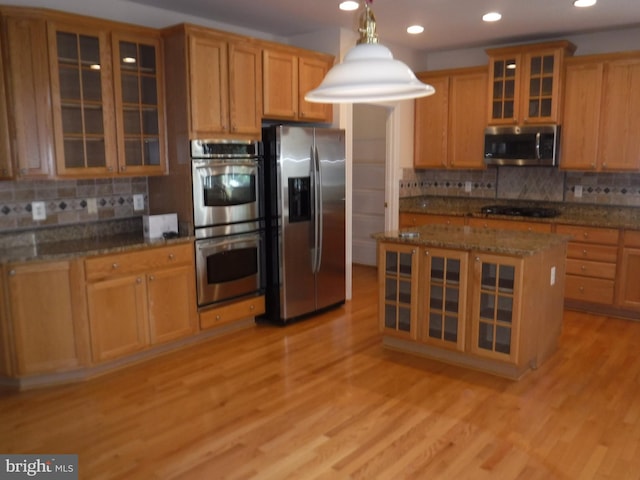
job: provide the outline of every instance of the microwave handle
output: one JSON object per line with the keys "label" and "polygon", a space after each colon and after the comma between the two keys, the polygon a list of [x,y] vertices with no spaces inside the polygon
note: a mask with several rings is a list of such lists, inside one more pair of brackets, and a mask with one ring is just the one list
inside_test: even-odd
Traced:
{"label": "microwave handle", "polygon": [[541,159],[540,148],[541,137],[541,133],[538,131],[536,134],[536,146],[535,144],[536,159],[539,160]]}

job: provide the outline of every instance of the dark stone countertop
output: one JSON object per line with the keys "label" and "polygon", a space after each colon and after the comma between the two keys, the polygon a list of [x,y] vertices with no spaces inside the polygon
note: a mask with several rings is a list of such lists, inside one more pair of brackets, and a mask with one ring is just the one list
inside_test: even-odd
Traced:
{"label": "dark stone countertop", "polygon": [[[508,255],[521,257],[533,255],[555,246],[568,243],[570,237],[556,234],[492,229],[488,228],[475,228],[467,226],[426,225],[404,229],[374,234],[373,237],[380,241],[412,245],[459,250]],[[418,235],[409,237],[402,236],[408,233]]]}
{"label": "dark stone countertop", "polygon": [[[400,213],[432,214],[508,220],[517,220],[535,222],[589,226],[598,227],[635,229],[640,231],[640,208],[634,207],[581,204],[572,204],[548,202],[536,202],[515,200],[471,198],[421,196],[400,199]],[[489,205],[500,205],[533,206],[557,209],[561,215],[551,218],[542,218],[494,215],[487,215],[480,212],[481,207]]]}
{"label": "dark stone countertop", "polygon": [[144,238],[141,220],[135,218],[126,220],[99,222],[89,224],[9,233],[0,235],[0,264],[15,262],[67,260],[83,256],[89,256],[125,252],[143,248],[151,248],[173,244],[194,242],[194,237],[186,236],[170,239],[149,240]]}

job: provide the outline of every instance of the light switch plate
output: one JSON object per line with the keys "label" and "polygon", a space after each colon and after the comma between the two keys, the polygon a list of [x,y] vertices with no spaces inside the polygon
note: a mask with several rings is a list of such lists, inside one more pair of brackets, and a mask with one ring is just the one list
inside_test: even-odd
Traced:
{"label": "light switch plate", "polygon": [[39,201],[35,201],[31,203],[32,211],[32,216],[33,220],[37,221],[41,220],[45,220],[47,216],[46,213],[46,209],[45,202]]}
{"label": "light switch plate", "polygon": [[88,198],[87,201],[87,213],[90,214],[97,214],[97,202],[96,198]]}
{"label": "light switch plate", "polygon": [[574,188],[574,194],[575,198],[581,198],[582,196],[583,190],[581,185],[576,185]]}
{"label": "light switch plate", "polygon": [[464,190],[466,193],[470,193],[472,190],[472,182],[470,181],[466,181],[464,185]]}

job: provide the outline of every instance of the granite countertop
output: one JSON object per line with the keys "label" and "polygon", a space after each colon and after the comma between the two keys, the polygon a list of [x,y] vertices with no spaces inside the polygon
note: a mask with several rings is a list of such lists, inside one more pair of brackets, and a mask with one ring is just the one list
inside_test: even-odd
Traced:
{"label": "granite countertop", "polygon": [[426,225],[394,231],[384,232],[372,235],[379,241],[383,241],[411,245],[450,249],[519,256],[529,256],[545,250],[551,247],[568,243],[570,237],[565,235],[517,231],[500,230],[488,228],[475,228],[467,226]]}
{"label": "granite countertop", "polygon": [[[570,204],[555,202],[537,202],[514,200],[503,200],[475,198],[443,197],[436,197],[425,196],[421,197],[412,197],[400,199],[400,213],[434,214],[483,218],[492,218],[506,220],[523,220],[535,222],[617,228],[640,229],[640,208],[635,207],[613,206],[583,204]],[[501,215],[487,215],[480,212],[481,207],[489,205],[535,206],[556,209],[560,212],[559,216],[551,218],[513,217]]]}
{"label": "granite countertop", "polygon": [[169,239],[148,240],[144,238],[141,221],[133,219],[128,221],[106,222],[98,222],[94,224],[69,226],[30,231],[17,232],[0,236],[0,264],[15,262],[61,260],[76,258],[80,256],[89,256],[124,252],[142,248],[150,248],[174,244],[194,242],[194,237],[186,236]]}

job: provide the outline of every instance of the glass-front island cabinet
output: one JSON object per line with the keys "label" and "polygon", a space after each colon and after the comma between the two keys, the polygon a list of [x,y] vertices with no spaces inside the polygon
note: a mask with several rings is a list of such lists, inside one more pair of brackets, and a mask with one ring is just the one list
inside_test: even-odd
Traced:
{"label": "glass-front island cabinet", "polygon": [[385,347],[428,357],[514,379],[539,366],[555,351],[562,324],[565,265],[567,238],[556,234],[512,231],[441,225],[428,225],[405,230],[377,234],[379,284],[380,288],[379,325]]}

